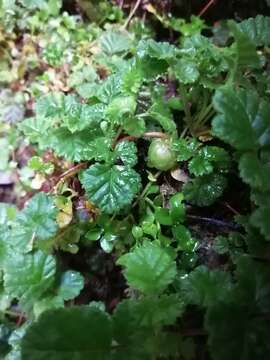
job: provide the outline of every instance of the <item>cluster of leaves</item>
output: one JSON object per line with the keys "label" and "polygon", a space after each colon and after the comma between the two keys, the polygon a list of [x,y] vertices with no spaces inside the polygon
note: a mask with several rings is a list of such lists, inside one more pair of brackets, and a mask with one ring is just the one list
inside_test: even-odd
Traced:
{"label": "cluster of leaves", "polygon": [[[209,349],[213,360],[234,359],[268,359],[270,354],[268,338],[270,302],[269,270],[264,260],[268,261],[270,205],[269,201],[270,115],[267,66],[270,19],[262,16],[236,23],[230,20],[225,29],[228,45],[215,44],[211,38],[202,35],[203,23],[194,17],[191,24],[166,19],[166,25],[183,34],[180,45],[154,41],[148,30],[134,22],[127,30],[117,25],[109,25],[109,30],[102,31],[100,27],[61,13],[55,20],[50,17],[59,14],[60,1],[14,1],[15,14],[27,7],[26,24],[17,23],[13,26],[32,31],[37,40],[42,38],[44,46],[34,67],[46,63],[46,71],[40,79],[53,86],[37,87],[30,95],[41,95],[36,99],[32,114],[19,123],[18,129],[36,148],[36,155],[29,160],[27,168],[34,173],[40,189],[20,212],[5,203],[1,205],[0,266],[0,348],[6,359],[118,359],[150,359],[157,358],[194,359],[196,345],[185,331],[185,317],[191,305],[204,313],[204,328],[208,335]],[[207,207],[221,197],[237,162],[241,180],[251,188],[252,214],[236,218],[246,232],[217,238],[214,248],[216,252],[228,255],[229,272],[200,265],[198,254],[200,243],[187,226],[187,204]],[[64,252],[74,254],[84,247],[91,247],[97,243],[107,253],[114,251],[117,265],[122,266],[130,296],[118,303],[112,314],[108,314],[103,303],[95,302],[72,306],[70,300],[75,301],[85,285],[84,273],[64,268],[61,259]],[[56,87],[54,77],[64,63],[68,65],[69,78]],[[170,193],[163,191],[161,179],[179,179]],[[23,325],[14,329],[13,317],[18,315],[25,320]],[[185,171],[187,182],[175,177],[175,171]],[[121,14],[114,10],[111,20],[122,20]],[[3,131],[7,132],[7,115],[3,111]],[[18,99],[16,115],[21,104]],[[5,164],[10,161],[6,153]],[[150,143],[152,137],[160,138]]]}

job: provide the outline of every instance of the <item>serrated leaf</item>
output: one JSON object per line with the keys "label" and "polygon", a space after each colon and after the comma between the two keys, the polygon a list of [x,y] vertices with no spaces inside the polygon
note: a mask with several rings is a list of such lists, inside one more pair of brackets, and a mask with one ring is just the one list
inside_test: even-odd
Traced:
{"label": "serrated leaf", "polygon": [[138,73],[139,71],[141,78],[145,81],[149,80],[147,81],[153,80],[158,78],[167,71],[168,67],[168,63],[165,60],[157,58],[153,58],[149,56],[145,56],[145,57],[137,59],[136,60],[136,66]]}
{"label": "serrated leaf", "polygon": [[163,290],[172,282],[176,274],[176,264],[165,249],[161,248],[158,244],[150,242],[145,242],[142,246],[138,247],[133,251],[120,257],[118,260],[119,265],[125,266],[124,274],[127,280],[129,285],[141,291],[146,294],[160,293]]}
{"label": "serrated leaf", "polygon": [[64,100],[65,98],[63,93],[57,92],[51,92],[49,94],[39,98],[36,103],[34,109],[36,113],[40,116],[49,117],[54,117],[60,114],[64,106]]}
{"label": "serrated leaf", "polygon": [[169,108],[164,103],[160,101],[156,101],[151,107],[149,110],[149,116],[150,116],[159,123],[164,130],[168,132],[175,132],[176,130],[176,125],[174,121],[173,116]]}
{"label": "serrated leaf", "polygon": [[[85,306],[77,307],[53,310],[45,312],[39,317],[38,321],[32,324],[27,331],[22,341],[22,360],[35,359],[44,360],[49,358],[53,360],[65,360],[70,359],[83,360],[87,359],[92,360],[103,360],[108,359],[112,338],[112,331],[110,318],[104,312],[92,307]],[[47,340],[44,342],[44,337]]]}
{"label": "serrated leaf", "polygon": [[19,128],[30,141],[32,143],[38,143],[40,149],[42,150],[46,148],[47,147],[48,131],[50,129],[51,123],[44,117],[37,117],[35,118],[29,118],[25,120],[21,123],[19,124]]}
{"label": "serrated leaf", "polygon": [[5,263],[4,284],[6,290],[9,295],[19,300],[23,307],[29,308],[37,300],[52,286],[56,270],[56,262],[53,256],[48,255],[38,250],[37,252],[28,254],[20,254],[16,252],[9,256]]}
{"label": "serrated leaf", "polygon": [[254,153],[244,153],[239,160],[239,167],[240,175],[244,182],[248,183],[251,187],[257,190],[266,191],[270,190],[270,185],[269,181],[270,175],[270,164],[263,164],[259,159]]}
{"label": "serrated leaf", "polygon": [[118,75],[110,75],[106,80],[102,82],[97,90],[97,92],[95,95],[100,101],[106,104],[108,104],[116,97],[120,95],[121,91],[122,84],[122,80],[120,76]]}
{"label": "serrated leaf", "polygon": [[20,248],[23,252],[31,250],[33,243],[36,239],[39,240],[45,240],[50,238],[54,236],[58,230],[58,226],[56,220],[57,212],[58,212],[54,204],[53,199],[44,193],[40,192],[34,196],[23,210],[18,213],[17,217],[12,229],[12,236],[13,240],[12,245]]}
{"label": "serrated leaf", "polygon": [[16,217],[17,209],[13,204],[0,202],[0,226],[3,225],[9,225]]}
{"label": "serrated leaf", "polygon": [[269,31],[270,25],[270,17],[267,17],[262,15],[258,15],[254,18],[250,18],[243,21],[237,24],[238,27],[241,31],[242,32],[246,34],[250,40],[256,44],[256,46],[265,46],[270,45],[270,35]]}
{"label": "serrated leaf", "polygon": [[95,164],[91,166],[80,175],[80,179],[88,197],[93,203],[106,213],[110,214],[118,211],[132,202],[133,198],[140,188],[140,177],[136,172],[136,171],[127,166]]}
{"label": "serrated leaf", "polygon": [[137,148],[134,142],[128,141],[123,141],[119,143],[118,143],[115,149],[114,153],[114,157],[116,160],[120,158],[124,165],[127,165],[131,167],[135,166],[137,163]]}
{"label": "serrated leaf", "polygon": [[200,176],[212,173],[215,168],[219,170],[224,170],[228,168],[230,160],[228,153],[222,148],[217,147],[213,146],[205,146],[198,151],[198,152],[189,163],[189,171],[196,176]]}
{"label": "serrated leaf", "polygon": [[44,296],[39,300],[35,302],[33,307],[33,311],[35,318],[38,318],[43,312],[54,309],[63,308],[65,305],[65,303],[62,297],[58,296],[51,295],[49,296]]}
{"label": "serrated leaf", "polygon": [[216,91],[213,101],[214,107],[219,114],[215,117],[212,124],[214,134],[237,149],[242,151],[247,150],[253,151],[259,147],[270,146],[270,106],[266,101],[260,100],[257,93],[253,91],[241,89],[236,91],[232,88],[228,87]]}
{"label": "serrated leaf", "polygon": [[[93,146],[90,144],[95,136],[97,137],[101,135],[101,131],[94,131],[87,129],[83,131],[72,133],[67,129],[63,128],[58,129],[54,130],[48,142],[48,147],[54,150],[57,155],[62,156],[67,160],[76,161],[88,160],[94,157],[92,150]],[[91,149],[91,157],[89,153]]]}
{"label": "serrated leaf", "polygon": [[61,275],[60,284],[58,291],[58,296],[59,296],[65,300],[69,300],[73,299],[77,296],[78,296],[81,290],[83,289],[84,285],[84,279],[82,275],[78,272],[70,270],[65,272]]}
{"label": "serrated leaf", "polygon": [[155,296],[153,297],[147,297],[140,299],[130,299],[122,301],[117,307],[113,315],[113,321],[114,335],[117,341],[123,344],[127,344],[132,338],[136,337],[136,332],[139,332],[146,328],[150,329],[153,331],[157,328],[166,325],[172,325],[182,313],[184,309],[183,303],[177,295],[173,294],[169,295],[164,294],[159,297]]}
{"label": "serrated leaf", "polygon": [[258,319],[248,314],[245,307],[241,306],[241,304],[227,304],[221,303],[209,308],[206,318],[206,328],[209,333],[209,340],[210,352],[213,358],[217,360],[227,360],[229,356],[231,360],[237,360],[241,359],[250,360],[258,359],[267,360],[270,355],[270,348],[268,338],[268,330],[270,325],[270,321],[267,319]]}
{"label": "serrated leaf", "polygon": [[144,119],[140,118],[136,117],[128,117],[124,119],[123,124],[122,123],[123,128],[127,134],[132,136],[139,137],[144,134],[144,133],[146,130],[146,125]]}
{"label": "serrated leaf", "polygon": [[261,206],[253,212],[250,219],[253,226],[259,229],[262,235],[269,241],[270,241],[270,220],[269,222],[270,216],[270,206]]}
{"label": "serrated leaf", "polygon": [[84,65],[84,66],[73,72],[72,73],[67,80],[67,82],[68,86],[73,87],[77,87],[83,84],[93,84],[98,78],[97,72],[96,72],[95,68],[91,65]]}
{"label": "serrated leaf", "polygon": [[111,30],[103,34],[99,40],[99,43],[101,48],[103,52],[109,56],[125,52],[129,50],[132,44],[132,42],[129,34],[125,32],[115,31]]}
{"label": "serrated leaf", "polygon": [[239,69],[240,68],[260,68],[262,65],[260,58],[257,53],[256,48],[254,44],[245,33],[241,32],[234,21],[229,21],[229,26],[232,32],[235,39],[236,43],[234,44],[236,53],[236,63]]}
{"label": "serrated leaf", "polygon": [[231,288],[231,284],[229,274],[218,270],[210,270],[205,266],[201,265],[194,270],[186,277],[180,279],[181,292],[183,295],[185,300],[190,304],[194,304],[207,307],[215,304],[220,301],[222,301],[224,297]]}
{"label": "serrated leaf", "polygon": [[184,310],[184,306],[183,302],[177,295],[173,294],[168,295],[163,294],[159,297],[150,298],[152,297],[146,297],[137,302],[135,306],[134,313],[134,317],[138,319],[138,326],[143,327],[149,327],[154,329],[162,326],[169,325],[173,325],[178,317],[182,314]]}
{"label": "serrated leaf", "polygon": [[190,231],[184,226],[180,224],[176,225],[177,226],[172,227],[172,231],[174,238],[177,242],[177,250],[183,251],[194,252],[198,246],[197,247],[198,243],[192,238]]}
{"label": "serrated leaf", "polygon": [[[268,313],[270,301],[269,280],[269,268],[266,264],[252,260],[249,256],[245,255],[237,259],[237,267],[236,278],[237,282],[233,290],[228,292],[221,301],[210,307],[206,316],[206,327],[209,333],[209,342],[212,355],[219,360],[225,360],[229,356],[234,360],[244,358],[249,360],[256,359],[268,359],[270,352],[270,348],[268,338],[268,331],[270,322],[268,317],[260,316],[254,316],[254,314],[261,314]],[[220,346],[226,342],[227,347]]]}
{"label": "serrated leaf", "polygon": [[123,117],[131,115],[133,115],[136,109],[136,102],[134,97],[132,96],[127,96],[123,97],[117,97],[114,99],[112,101],[109,105],[106,111],[106,116],[115,123],[120,125],[123,121]]}
{"label": "serrated leaf", "polygon": [[200,75],[196,63],[184,58],[177,61],[173,68],[175,76],[181,83],[187,84],[191,84],[197,81]]}
{"label": "serrated leaf", "polygon": [[177,160],[180,161],[186,161],[196,154],[196,152],[200,145],[198,141],[194,138],[189,141],[186,139],[180,138],[172,142],[173,151],[174,150],[177,156]]}
{"label": "serrated leaf", "polygon": [[183,190],[185,198],[188,201],[199,206],[208,206],[212,204],[222,195],[225,188],[226,188],[227,182],[225,177],[219,174],[211,174],[200,177],[196,178],[188,183],[184,185]]}
{"label": "serrated leaf", "polygon": [[156,41],[152,39],[147,39],[149,40],[141,40],[137,48],[137,55],[140,57],[144,57],[149,56],[147,57],[155,58],[161,60],[166,60],[168,61],[175,58],[176,54],[177,54],[178,50],[175,46],[170,44],[167,42],[156,42]]}
{"label": "serrated leaf", "polygon": [[37,116],[43,116],[50,119],[48,120],[54,124],[61,121],[61,125],[66,126],[68,130],[72,133],[77,131],[81,131],[88,127],[94,127],[98,125],[103,118],[105,113],[105,106],[102,104],[86,105],[88,104],[81,104],[76,96],[72,95],[65,95],[57,93],[52,93],[42,98],[39,99],[36,105],[36,110]]}

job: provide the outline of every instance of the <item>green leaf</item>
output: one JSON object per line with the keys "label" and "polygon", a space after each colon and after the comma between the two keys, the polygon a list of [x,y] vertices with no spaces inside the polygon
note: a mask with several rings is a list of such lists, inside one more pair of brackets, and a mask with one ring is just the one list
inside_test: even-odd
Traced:
{"label": "green leaf", "polygon": [[[64,103],[65,97],[63,93],[57,92],[51,92],[49,94],[39,98],[36,103],[34,109],[37,115],[39,116],[50,117],[54,117],[61,114],[61,112],[64,107]],[[75,97],[72,96],[68,97],[70,98],[70,99]]]}
{"label": "green leaf", "polygon": [[236,53],[236,60],[235,60],[238,68],[242,68],[246,69],[247,67],[254,68],[260,68],[262,65],[260,58],[257,53],[255,44],[253,43],[245,33],[241,32],[234,21],[229,21],[229,26],[232,32],[235,39],[236,43],[234,44]]}
{"label": "green leaf", "polygon": [[21,123],[19,124],[19,128],[30,141],[30,142],[39,144],[38,145],[41,150],[45,149],[48,145],[47,143],[48,139],[48,131],[52,125],[50,121],[48,121],[43,117],[37,117],[35,118],[28,118]]}
{"label": "green leaf", "polygon": [[217,270],[209,270],[206,266],[200,265],[186,277],[184,277],[180,280],[181,292],[188,304],[194,304],[206,307],[213,305],[215,305],[218,301],[222,301],[231,287],[230,277],[227,273]]}
{"label": "green leaf", "polygon": [[87,359],[92,360],[103,360],[108,359],[112,338],[112,330],[110,318],[104,312],[92,307],[84,306],[47,311],[42,314],[37,321],[30,326],[22,340],[22,360],[34,359],[43,360],[50,358],[52,360],[65,360],[70,359],[83,360]]}
{"label": "green leaf", "polygon": [[196,249],[198,244],[194,240],[191,235],[190,231],[184,226],[180,224],[173,227],[172,226],[172,231],[174,238],[177,242],[177,250],[184,251],[194,252]]}
{"label": "green leaf", "polygon": [[111,253],[114,247],[114,245],[116,241],[118,238],[118,236],[109,232],[107,233],[105,233],[104,236],[101,237],[100,241],[100,245],[103,250],[107,253]]}
{"label": "green leaf", "polygon": [[110,30],[110,31],[104,33],[99,40],[99,44],[102,50],[106,55],[110,56],[121,53],[126,52],[131,48],[132,43],[130,35],[126,32],[123,32]]}
{"label": "green leaf", "polygon": [[256,46],[265,46],[270,45],[270,35],[269,31],[270,25],[270,17],[262,16],[263,15],[258,15],[254,18],[250,18],[243,21],[237,24],[238,28],[246,35],[247,35],[250,40],[256,44]]}
{"label": "green leaf", "polygon": [[147,39],[149,40],[141,40],[138,45],[137,50],[137,55],[142,58],[147,56],[153,58],[155,58],[161,60],[166,60],[168,61],[174,59],[178,51],[178,50],[175,46],[170,44],[167,42],[156,42],[156,41],[152,39]]}
{"label": "green leaf", "polygon": [[214,203],[222,194],[227,185],[227,181],[225,177],[219,174],[211,174],[200,177],[196,178],[188,183],[184,185],[183,190],[185,199],[193,204],[200,206],[208,206]]}
{"label": "green leaf", "polygon": [[137,148],[134,142],[128,141],[120,141],[122,142],[118,143],[115,149],[114,153],[114,157],[116,160],[119,159],[124,163],[122,164],[132,167],[136,165],[137,163]]}
{"label": "green leaf", "polygon": [[162,225],[163,225],[167,226],[172,225],[173,222],[171,217],[169,209],[164,208],[160,207],[156,207],[155,212],[155,217],[158,222]]}
{"label": "green leaf", "polygon": [[50,119],[51,122],[56,123],[60,120],[62,125],[66,126],[68,130],[72,133],[83,130],[89,127],[94,127],[98,125],[105,115],[105,106],[102,104],[95,104],[93,105],[81,104],[76,96],[72,95],[64,95],[57,93],[52,93],[42,98],[39,99],[36,105],[36,110],[37,116],[43,116]]}
{"label": "green leaf", "polygon": [[55,153],[59,156],[63,156],[65,159],[78,162],[84,160],[88,160],[95,157],[94,153],[97,155],[96,151],[93,152],[93,146],[92,142],[94,138],[101,135],[101,131],[92,131],[91,129],[87,129],[83,131],[72,133],[67,129],[63,128],[58,129],[54,130],[48,142],[48,147],[54,150]]}
{"label": "green leaf", "polygon": [[183,203],[184,198],[183,193],[176,193],[171,197],[169,201],[170,205],[170,214],[172,219],[175,224],[183,222],[185,217],[185,206]]}
{"label": "green leaf", "polygon": [[172,142],[172,147],[175,152],[177,156],[177,160],[180,161],[186,161],[196,154],[197,150],[200,145],[196,138],[190,140],[186,139],[180,138]]}
{"label": "green leaf", "polygon": [[131,252],[122,256],[118,260],[118,264],[126,267],[124,274],[127,280],[129,285],[141,291],[146,294],[160,293],[171,283],[176,275],[176,264],[165,249],[161,248],[157,243],[152,243],[148,241],[141,246],[136,248]]}
{"label": "green leaf", "polygon": [[95,95],[100,101],[106,104],[109,104],[115,97],[119,96],[121,92],[122,82],[121,78],[117,75],[110,75],[106,80],[101,83]]}
{"label": "green leaf", "polygon": [[[209,308],[206,317],[206,328],[209,333],[209,339],[210,349],[213,357],[218,360],[224,360],[229,358],[235,360],[242,358],[247,360],[258,359],[267,359],[270,354],[270,348],[268,338],[268,331],[270,324],[269,318],[262,315],[269,312],[270,307],[269,274],[270,276],[268,264],[252,260],[249,256],[245,255],[237,259],[237,265],[236,280],[237,282],[233,290],[224,295],[223,299],[218,302]],[[226,347],[222,346],[226,342]]]}
{"label": "green leaf", "polygon": [[70,270],[65,272],[61,275],[60,284],[58,291],[58,296],[59,296],[65,300],[69,300],[73,299],[79,295],[84,286],[84,279],[82,275],[78,272]]}
{"label": "green leaf", "polygon": [[196,63],[191,61],[188,59],[183,58],[183,59],[178,60],[175,66],[173,67],[174,73],[177,79],[178,80],[182,83],[187,84],[191,84],[197,81],[200,75]]}
{"label": "green leaf", "polygon": [[[228,70],[228,66],[225,52],[226,50],[219,48],[212,43],[211,39],[206,37],[199,34],[192,35],[194,36],[184,38],[183,45],[180,51],[182,56],[182,60],[185,61],[184,65],[189,63],[193,65],[192,75],[194,79],[196,72],[195,74],[194,64],[196,64],[196,68],[200,75],[200,80],[204,86],[212,88],[216,88],[216,83],[211,80],[214,78],[218,78],[223,72]],[[191,75],[191,72],[189,67],[185,69],[190,71],[189,73],[186,72],[183,76]],[[187,77],[186,82],[192,80]]]}
{"label": "green leaf", "polygon": [[270,185],[269,181],[270,175],[270,164],[263,164],[259,159],[254,153],[246,153],[241,156],[239,163],[239,169],[241,178],[254,189],[259,190],[265,191],[270,190]]}
{"label": "green leaf", "polygon": [[269,223],[270,215],[270,206],[261,206],[252,213],[250,220],[252,225],[260,230],[261,234],[269,241],[270,241],[270,221]]}
{"label": "green leaf", "polygon": [[230,249],[229,242],[227,237],[223,236],[220,235],[215,238],[215,241],[213,245],[213,248],[217,253],[222,255],[228,253]]}
{"label": "green leaf", "polygon": [[100,164],[95,164],[80,174],[80,180],[90,200],[97,206],[106,213],[110,214],[120,210],[131,203],[135,195],[140,190],[140,177],[134,170],[127,166],[110,165]]}
{"label": "green leaf", "polygon": [[33,311],[35,318],[38,318],[43,312],[54,309],[63,308],[64,308],[65,304],[65,303],[62,297],[58,296],[50,295],[51,296],[46,296],[42,295],[44,296],[39,300],[35,302],[33,307]]}
{"label": "green leaf", "polygon": [[[136,300],[130,299],[122,301],[117,307],[113,315],[114,332],[116,336],[116,340],[127,343],[130,338],[134,337],[134,334],[144,328],[148,328],[154,331],[159,327],[166,325],[170,325],[174,324],[176,320],[182,313],[184,309],[183,303],[177,295],[173,294],[169,295],[164,294],[160,296],[148,297]],[[128,331],[123,331],[125,329]]]}
{"label": "green leaf", "polygon": [[42,158],[38,156],[33,156],[28,162],[28,167],[33,170],[39,172],[43,174],[52,174],[54,169],[54,165],[52,163],[48,162],[44,162]]}
{"label": "green leaf", "polygon": [[142,136],[146,130],[146,127],[144,119],[136,117],[127,117],[127,118],[123,120],[123,124],[122,125],[124,130],[128,135],[138,137]]}
{"label": "green leaf", "polygon": [[167,132],[171,132],[171,133],[176,131],[176,125],[174,121],[173,116],[168,106],[161,101],[156,101],[149,110],[149,116],[150,116],[160,124],[163,129]]}
{"label": "green leaf", "polygon": [[270,107],[268,102],[259,99],[258,95],[254,91],[241,89],[236,91],[235,89],[228,87],[226,88],[222,88],[216,91],[213,101],[214,106],[218,114],[214,119],[212,124],[214,134],[237,149],[242,151],[247,150],[253,151],[259,147],[270,146]]}
{"label": "green leaf", "polygon": [[16,217],[17,209],[13,204],[8,203],[4,203],[0,202],[0,226],[3,225],[7,225],[13,221]]}
{"label": "green leaf", "polygon": [[220,303],[209,308],[206,318],[206,328],[209,334],[209,340],[210,352],[214,360],[237,360],[241,359],[250,360],[258,359],[267,360],[270,355],[270,349],[268,337],[270,322],[268,318],[256,319],[256,317],[248,314],[245,308],[239,304],[228,304]]}
{"label": "green leaf", "polygon": [[132,96],[126,96],[124,97],[117,97],[114,99],[112,101],[109,105],[106,111],[106,116],[115,123],[120,124],[123,122],[123,117],[130,115],[133,115],[136,109],[136,102],[134,97]]}
{"label": "green leaf", "polygon": [[50,238],[54,236],[58,230],[58,226],[56,220],[57,210],[51,197],[42,192],[41,192],[33,196],[33,197],[29,202],[27,206],[21,211],[17,214],[16,220],[13,226],[13,231],[12,238],[14,239],[13,246],[19,246],[22,250],[26,251],[31,250],[31,246],[32,246],[35,239],[40,240],[45,240]]}
{"label": "green leaf", "polygon": [[189,163],[189,171],[196,176],[200,176],[212,173],[215,168],[219,170],[223,170],[227,169],[230,163],[230,159],[228,153],[223,149],[218,147],[212,146],[205,146],[198,151],[198,152]]}
{"label": "green leaf", "polygon": [[33,305],[33,303],[41,297],[53,284],[56,270],[56,263],[54,257],[50,255],[47,255],[40,251],[29,254],[21,254],[14,252],[9,256],[5,264],[4,283],[5,288],[8,294],[19,300],[22,305],[26,308]]}

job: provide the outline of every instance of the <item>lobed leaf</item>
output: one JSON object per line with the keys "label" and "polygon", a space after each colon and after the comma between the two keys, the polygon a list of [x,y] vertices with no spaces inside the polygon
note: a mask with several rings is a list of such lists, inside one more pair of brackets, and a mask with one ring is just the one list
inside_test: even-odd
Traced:
{"label": "lobed leaf", "polygon": [[25,335],[22,340],[22,360],[34,359],[39,360],[44,360],[49,358],[53,360],[65,360],[70,359],[83,360],[87,359],[92,360],[104,360],[108,359],[112,338],[112,328],[110,319],[105,312],[101,311],[93,307],[82,306],[51,310],[41,314],[37,322],[33,323],[27,330]]}
{"label": "lobed leaf", "polygon": [[98,164],[99,163],[93,165],[88,169],[81,173],[80,180],[90,200],[97,206],[106,213],[110,214],[118,211],[131,203],[135,195],[140,190],[140,177],[136,172],[136,171],[127,166],[114,165]]}
{"label": "lobed leaf", "polygon": [[173,280],[176,275],[176,264],[166,250],[160,247],[157,243],[145,242],[142,246],[136,247],[135,250],[118,258],[118,264],[126,267],[124,274],[130,286],[141,291],[146,294],[150,294],[159,293],[167,287]]}

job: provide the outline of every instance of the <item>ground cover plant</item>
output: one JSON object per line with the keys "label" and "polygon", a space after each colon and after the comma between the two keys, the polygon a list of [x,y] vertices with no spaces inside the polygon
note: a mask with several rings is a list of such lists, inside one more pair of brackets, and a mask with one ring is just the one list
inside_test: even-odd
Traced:
{"label": "ground cover plant", "polygon": [[[5,360],[163,359],[266,360],[270,355],[269,333],[270,329],[270,195],[270,128],[269,75],[270,17],[260,15],[239,21],[231,19],[210,26],[200,17],[192,16],[188,21],[165,12],[153,3],[132,3],[126,8],[119,2],[70,2],[66,9],[60,0],[28,1],[3,1],[0,6],[1,95],[0,130],[1,157],[0,164],[0,355]],[[142,17],[135,18],[136,10]]]}

